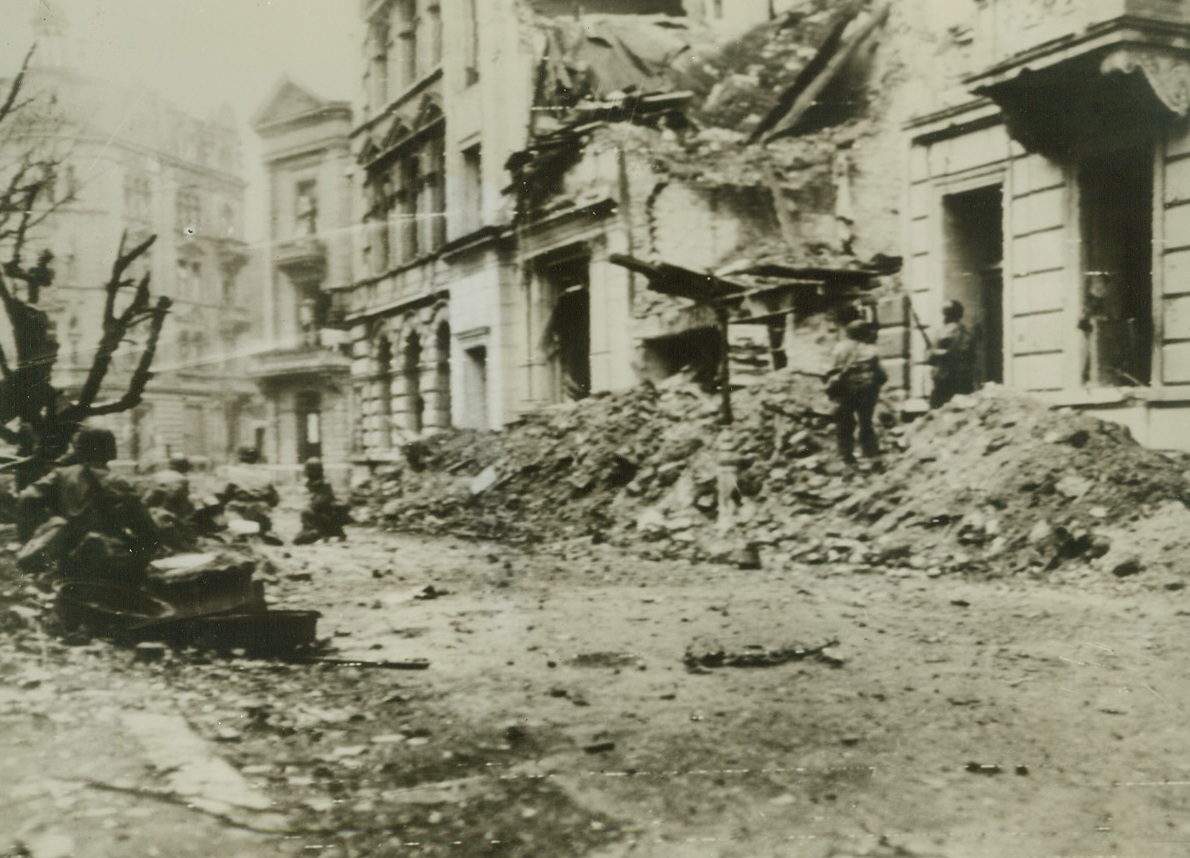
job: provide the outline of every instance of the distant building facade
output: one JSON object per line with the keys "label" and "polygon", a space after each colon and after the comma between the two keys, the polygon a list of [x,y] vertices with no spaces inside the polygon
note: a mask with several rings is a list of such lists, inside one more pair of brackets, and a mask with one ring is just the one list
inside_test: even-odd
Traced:
{"label": "distant building facade", "polygon": [[[253,294],[241,287],[249,257],[243,238],[244,181],[241,174],[240,138],[233,117],[225,112],[204,120],[187,115],[150,92],[133,92],[77,73],[53,59],[69,60],[57,41],[50,39],[27,78],[27,93],[52,101],[44,143],[62,159],[55,193],[64,203],[30,238],[26,253],[32,258],[43,248],[53,251],[56,280],[38,305],[51,314],[61,348],[56,383],[69,394],[80,386],[99,340],[104,290],[123,233],[129,247],[155,233],[158,240],[133,274],[150,273],[152,293],[173,298],[144,402],[134,410],[106,419],[117,432],[121,457],[141,462],[160,461],[172,453],[219,462],[239,445],[251,442],[251,421],[244,418],[253,389],[243,376],[239,356],[255,315]],[[138,342],[116,354],[107,392],[121,392],[139,353]]]}
{"label": "distant building facade", "polygon": [[350,135],[352,112],[347,102],[325,100],[288,79],[282,79],[251,121],[263,144],[269,224],[268,241],[261,254],[266,269],[263,309],[263,339],[268,348],[253,355],[251,372],[264,396],[266,413],[262,424],[261,451],[268,463],[297,472],[299,465],[311,457],[320,457],[330,475],[346,468],[352,449],[350,362],[341,349],[344,338],[336,327],[340,313],[333,295],[353,281]]}

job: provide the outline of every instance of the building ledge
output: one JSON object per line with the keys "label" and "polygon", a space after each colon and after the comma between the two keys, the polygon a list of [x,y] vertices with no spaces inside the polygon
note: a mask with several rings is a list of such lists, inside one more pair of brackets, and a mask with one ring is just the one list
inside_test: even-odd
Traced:
{"label": "building ledge", "polygon": [[265,380],[294,375],[327,374],[344,374],[350,371],[351,361],[342,355],[326,349],[313,347],[304,347],[292,349],[280,349],[254,355],[248,375],[257,380]]}

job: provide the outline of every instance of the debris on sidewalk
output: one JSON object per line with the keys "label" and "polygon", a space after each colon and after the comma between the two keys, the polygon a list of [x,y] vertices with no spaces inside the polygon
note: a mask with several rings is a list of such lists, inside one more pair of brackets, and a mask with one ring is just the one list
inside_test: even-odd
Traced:
{"label": "debris on sidewalk", "polygon": [[829,654],[838,644],[837,640],[831,640],[818,646],[807,646],[796,644],[772,648],[756,644],[747,646],[737,650],[729,650],[714,644],[694,644],[685,652],[684,661],[688,670],[695,670],[728,667],[746,668],[761,667],[771,667],[815,657],[821,657],[825,660],[830,660]]}

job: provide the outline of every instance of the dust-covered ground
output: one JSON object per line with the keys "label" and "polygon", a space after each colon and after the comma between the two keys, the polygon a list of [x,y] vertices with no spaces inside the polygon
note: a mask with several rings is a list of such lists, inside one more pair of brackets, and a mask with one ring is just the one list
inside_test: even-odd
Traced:
{"label": "dust-covered ground", "polygon": [[132,652],[98,642],[70,647],[30,626],[19,581],[4,583],[6,633],[0,636],[0,856],[476,855],[567,856],[953,856],[1180,856],[1190,853],[1190,733],[1182,722],[1190,697],[1186,574],[1153,565],[1122,578],[1090,565],[1078,576],[1024,570],[1016,575],[825,562],[806,565],[765,547],[761,572],[681,559],[650,560],[585,536],[536,552],[491,542],[403,535],[356,527],[348,543],[268,549],[278,569],[267,590],[272,603],[317,608],[342,664],[298,664],[171,655],[159,663],[134,663]]}

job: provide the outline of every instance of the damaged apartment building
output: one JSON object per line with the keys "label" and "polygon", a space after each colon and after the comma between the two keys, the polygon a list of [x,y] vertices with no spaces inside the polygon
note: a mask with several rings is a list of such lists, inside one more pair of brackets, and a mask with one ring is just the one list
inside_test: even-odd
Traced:
{"label": "damaged apartment building", "polygon": [[1180,384],[1190,383],[1190,315],[1179,296],[1180,159],[1186,109],[1179,44],[1190,4],[1165,0],[1102,2],[807,0],[787,2],[570,2],[543,0],[375,0],[365,3],[364,111],[351,136],[359,220],[353,277],[334,296],[351,340],[357,459],[383,459],[410,438],[442,427],[498,428],[533,410],[686,370],[711,381],[725,349],[720,322],[727,318],[729,349],[762,370],[787,364],[818,371],[843,312],[861,312],[881,323],[881,351],[906,408],[921,407],[929,383],[919,322],[934,326],[944,300],[961,299],[977,336],[980,382],[999,382],[1128,422],[1141,439],[1167,446]]}

